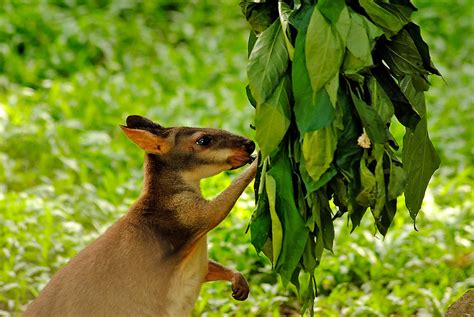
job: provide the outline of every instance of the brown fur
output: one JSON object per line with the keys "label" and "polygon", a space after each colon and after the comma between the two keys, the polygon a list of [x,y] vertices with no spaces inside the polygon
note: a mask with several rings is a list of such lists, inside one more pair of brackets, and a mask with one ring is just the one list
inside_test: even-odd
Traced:
{"label": "brown fur", "polygon": [[[122,128],[128,137],[146,152],[144,188],[139,198],[129,211],[94,242],[82,251],[55,275],[36,300],[29,305],[23,316],[188,316],[193,307],[203,281],[227,280],[232,282],[233,297],[243,301],[248,295],[248,284],[240,273],[208,260],[206,234],[224,219],[248,184],[255,177],[256,161],[233,181],[231,185],[210,202],[202,197],[199,187],[199,179],[247,164],[254,147],[253,142],[222,130],[189,128],[163,128],[149,120],[138,116],[130,116],[127,120],[127,126]],[[197,144],[204,135],[213,140],[204,146]]]}

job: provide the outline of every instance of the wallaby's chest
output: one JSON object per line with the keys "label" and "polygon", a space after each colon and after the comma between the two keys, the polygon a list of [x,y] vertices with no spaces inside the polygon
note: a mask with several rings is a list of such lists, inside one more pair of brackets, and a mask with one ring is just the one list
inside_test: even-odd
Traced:
{"label": "wallaby's chest", "polygon": [[207,236],[200,239],[190,253],[178,266],[170,281],[169,286],[168,298],[169,302],[169,308],[167,312],[169,316],[189,316],[189,315],[193,308],[200,291],[202,283],[204,282],[208,269]]}

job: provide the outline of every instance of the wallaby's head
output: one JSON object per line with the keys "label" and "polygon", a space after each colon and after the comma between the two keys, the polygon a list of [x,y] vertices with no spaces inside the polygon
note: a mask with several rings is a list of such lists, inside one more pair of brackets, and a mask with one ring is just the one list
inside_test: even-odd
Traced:
{"label": "wallaby's head", "polygon": [[223,171],[240,167],[252,161],[251,155],[255,148],[254,142],[245,138],[220,129],[177,127],[164,128],[148,119],[137,115],[127,116],[126,125],[121,127],[125,134],[136,144],[147,153],[158,157],[160,161],[168,168],[191,175],[195,178],[199,179],[217,174]]}

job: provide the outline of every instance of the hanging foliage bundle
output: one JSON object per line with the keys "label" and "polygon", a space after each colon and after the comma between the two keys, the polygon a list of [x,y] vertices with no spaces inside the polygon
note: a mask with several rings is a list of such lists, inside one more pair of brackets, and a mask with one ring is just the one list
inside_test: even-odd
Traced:
{"label": "hanging foliage bundle", "polygon": [[[408,0],[384,0],[254,1],[241,1],[242,10],[251,26],[248,47],[249,53],[247,94],[255,110],[256,139],[261,151],[259,169],[255,185],[257,206],[250,224],[251,240],[258,252],[263,251],[270,259],[285,284],[290,282],[296,286],[306,307],[311,307],[317,292],[314,273],[321,260],[323,249],[332,250],[335,232],[333,221],[347,212],[353,229],[359,225],[367,209],[371,211],[377,230],[385,236],[396,212],[397,198],[404,193],[406,205],[414,221],[420,208],[429,179],[441,163],[428,136],[424,93],[429,87],[428,74],[440,74],[431,62],[427,44],[422,39],[419,27],[411,21],[411,14],[418,9]],[[401,123],[405,128],[402,149],[391,134],[390,126]]]}

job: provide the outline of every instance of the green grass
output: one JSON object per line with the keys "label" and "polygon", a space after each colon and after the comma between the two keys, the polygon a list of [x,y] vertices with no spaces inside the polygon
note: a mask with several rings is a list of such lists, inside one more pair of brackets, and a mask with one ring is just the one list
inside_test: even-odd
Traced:
{"label": "green grass", "polygon": [[[251,137],[253,112],[245,97],[247,27],[236,2],[191,1],[187,2],[84,1],[80,6],[68,1],[43,1],[25,2],[5,0],[0,9],[0,315],[15,315],[47,282],[53,273],[127,210],[141,190],[143,154],[126,139],[118,127],[129,114],[143,114],[163,124],[220,127]],[[473,122],[471,88],[474,69],[470,52],[474,49],[469,1],[461,1],[449,6],[443,1],[418,0],[414,2],[420,9],[415,17],[432,49],[433,58],[445,79],[432,78],[433,87],[427,95],[431,136],[442,158],[442,167],[433,177],[415,230],[402,201],[396,219],[385,240],[376,236],[368,220],[351,235],[344,218],[337,220],[337,238],[333,254],[327,252],[318,272],[320,296],[317,300],[317,316],[338,316],[441,315],[452,302],[468,289],[474,287],[473,224]],[[274,316],[298,312],[298,299],[293,290],[285,290],[266,259],[257,255],[245,231],[253,208],[252,193],[249,189],[228,218],[209,234],[210,257],[243,272],[251,284],[251,297],[244,303],[233,301],[229,284],[221,282],[204,284],[194,316]],[[237,172],[221,174],[206,181],[204,187],[205,194],[212,197],[226,186]]]}

